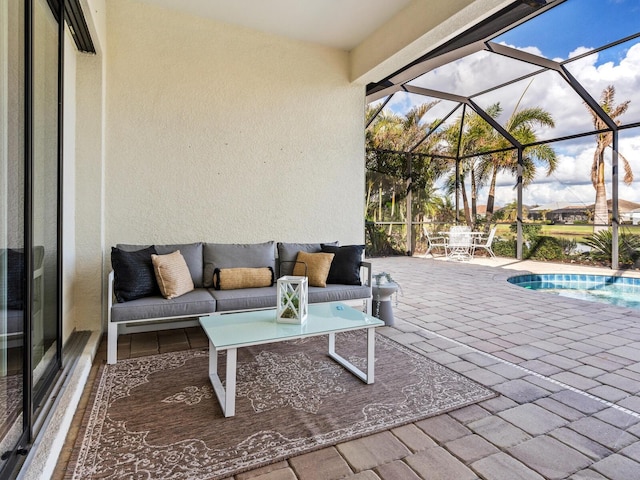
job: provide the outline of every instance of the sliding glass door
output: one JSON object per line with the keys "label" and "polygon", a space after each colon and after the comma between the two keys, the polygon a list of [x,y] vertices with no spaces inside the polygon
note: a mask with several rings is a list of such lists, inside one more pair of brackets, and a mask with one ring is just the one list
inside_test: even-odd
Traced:
{"label": "sliding glass door", "polygon": [[25,356],[29,349],[25,349],[24,325],[25,321],[25,308],[28,301],[25,295],[26,278],[25,245],[25,72],[25,3],[11,0],[0,0],[0,182],[0,284],[2,288],[0,293],[0,464],[12,463],[14,450],[24,435],[23,415],[25,399],[24,378]]}
{"label": "sliding glass door", "polygon": [[59,277],[60,185],[60,82],[59,15],[54,16],[47,0],[0,0],[0,478],[11,478],[26,456],[36,433],[51,386],[61,365],[59,319]]}
{"label": "sliding glass door", "polygon": [[31,239],[33,266],[32,310],[31,314],[33,387],[34,411],[39,408],[47,388],[47,372],[51,372],[58,363],[57,355],[58,323],[58,259],[59,151],[59,78],[58,71],[59,59],[58,24],[46,0],[34,0],[33,23],[32,129],[31,220]]}

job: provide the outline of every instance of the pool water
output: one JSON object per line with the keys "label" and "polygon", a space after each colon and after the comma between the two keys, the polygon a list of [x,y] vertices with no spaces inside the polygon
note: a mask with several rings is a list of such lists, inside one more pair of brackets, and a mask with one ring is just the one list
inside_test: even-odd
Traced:
{"label": "pool water", "polygon": [[640,309],[640,279],[600,275],[568,274],[532,274],[528,275],[521,275],[509,278],[508,281],[513,284],[524,288],[551,293],[566,297],[611,304],[631,308]]}

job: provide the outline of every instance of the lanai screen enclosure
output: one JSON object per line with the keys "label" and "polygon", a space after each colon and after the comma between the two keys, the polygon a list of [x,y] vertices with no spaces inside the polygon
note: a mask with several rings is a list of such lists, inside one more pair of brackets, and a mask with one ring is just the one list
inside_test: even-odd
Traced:
{"label": "lanai screen enclosure", "polygon": [[[417,197],[428,195],[444,185],[444,172],[451,175],[450,187],[455,193],[455,220],[459,222],[461,192],[471,191],[475,214],[476,192],[487,195],[487,214],[492,214],[496,201],[506,203],[514,193],[517,206],[517,258],[522,260],[524,193],[530,195],[527,203],[534,204],[568,201],[585,205],[593,199],[600,184],[593,222],[595,228],[612,228],[612,268],[618,268],[619,198],[640,201],[640,195],[630,181],[628,187],[620,184],[621,178],[628,182],[640,168],[640,53],[639,2],[628,0],[525,0],[515,3],[479,25],[384,79],[367,87],[368,118],[366,127],[370,136],[374,126],[388,115],[399,115],[414,131],[401,142],[367,154],[371,164],[378,166],[387,153],[400,154],[405,158],[402,175],[406,190],[406,231],[411,232],[416,223]],[[534,115],[534,121],[528,123],[520,117],[526,113]],[[412,251],[412,235],[407,234],[407,253]],[[474,128],[483,132],[485,142],[471,132]],[[611,221],[606,208],[607,191],[610,196]],[[598,203],[605,205],[603,213],[598,211]]]}

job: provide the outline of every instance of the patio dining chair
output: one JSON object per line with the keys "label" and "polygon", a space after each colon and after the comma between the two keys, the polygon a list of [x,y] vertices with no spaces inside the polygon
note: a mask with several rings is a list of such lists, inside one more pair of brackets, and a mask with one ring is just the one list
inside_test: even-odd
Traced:
{"label": "patio dining chair", "polygon": [[473,239],[470,227],[466,226],[453,226],[450,230],[447,245],[448,256],[450,259],[461,260],[467,260],[472,257],[473,243]]}
{"label": "patio dining chair", "polygon": [[484,249],[489,253],[492,258],[495,258],[495,254],[492,250],[492,244],[497,230],[497,226],[494,226],[490,231],[487,237],[485,238],[480,237],[476,238],[472,249],[472,258],[475,254],[476,249]]}
{"label": "patio dining chair", "polygon": [[[423,232],[427,240],[427,249],[425,255],[429,254],[433,250],[441,248],[443,252],[443,256],[447,254],[447,239],[443,236],[432,236],[426,228],[423,228]],[[432,257],[435,254],[431,253]]]}

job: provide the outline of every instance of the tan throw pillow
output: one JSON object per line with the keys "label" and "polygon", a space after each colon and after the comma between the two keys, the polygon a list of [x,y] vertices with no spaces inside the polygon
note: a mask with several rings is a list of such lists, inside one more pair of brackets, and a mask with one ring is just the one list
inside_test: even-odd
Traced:
{"label": "tan throw pillow", "polygon": [[172,299],[194,290],[194,284],[189,270],[185,260],[179,250],[172,253],[164,255],[160,255],[152,254],[151,256],[157,282],[163,296],[168,299]]}
{"label": "tan throw pillow", "polygon": [[266,267],[262,268],[233,268],[223,269],[215,268],[213,278],[213,285],[215,290],[228,290],[246,288],[268,287],[273,285],[274,277],[273,271],[271,267]]}
{"label": "tan throw pillow", "polygon": [[296,262],[293,271],[294,276],[305,276],[305,264],[306,266],[306,273],[310,286],[326,287],[326,282],[334,255],[333,253],[311,253],[300,251],[297,255]]}

